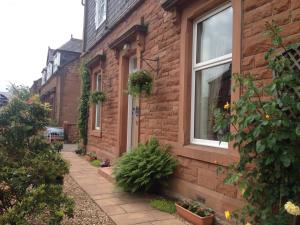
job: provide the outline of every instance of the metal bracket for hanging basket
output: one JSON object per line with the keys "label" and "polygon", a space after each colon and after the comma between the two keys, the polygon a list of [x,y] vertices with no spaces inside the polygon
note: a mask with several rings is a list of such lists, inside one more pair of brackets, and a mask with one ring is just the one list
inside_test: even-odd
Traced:
{"label": "metal bracket for hanging basket", "polygon": [[[160,61],[159,57],[155,58],[156,59],[151,59],[142,57],[141,60],[147,64],[152,70],[156,72],[156,75],[158,75],[160,67]],[[152,62],[156,62],[156,68],[153,67],[149,62],[149,61]]]}

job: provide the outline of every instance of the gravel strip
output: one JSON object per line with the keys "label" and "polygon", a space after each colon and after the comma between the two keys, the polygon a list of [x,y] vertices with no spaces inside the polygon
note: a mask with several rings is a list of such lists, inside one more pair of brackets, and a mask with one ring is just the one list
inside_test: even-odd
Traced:
{"label": "gravel strip", "polygon": [[75,200],[75,209],[74,218],[69,219],[65,219],[62,224],[63,225],[115,225],[115,224],[93,201],[80,187],[69,175],[65,176],[64,183],[64,191]]}

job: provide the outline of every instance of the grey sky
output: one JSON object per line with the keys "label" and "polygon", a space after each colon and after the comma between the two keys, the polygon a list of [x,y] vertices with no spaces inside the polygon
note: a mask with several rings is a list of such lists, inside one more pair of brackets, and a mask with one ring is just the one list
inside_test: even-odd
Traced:
{"label": "grey sky", "polygon": [[80,0],[2,0],[0,6],[0,91],[5,91],[9,82],[31,86],[32,82],[41,76],[41,70],[45,65],[48,46],[52,48],[57,48],[69,40],[72,33],[75,38],[82,38],[83,11],[83,7]]}

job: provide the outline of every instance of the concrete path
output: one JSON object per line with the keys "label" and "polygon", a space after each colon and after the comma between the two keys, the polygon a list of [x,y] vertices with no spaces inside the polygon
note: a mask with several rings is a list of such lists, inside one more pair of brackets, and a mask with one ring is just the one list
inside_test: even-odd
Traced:
{"label": "concrete path", "polygon": [[75,152],[75,151],[77,148],[77,144],[64,144],[63,150],[61,151],[68,152]]}
{"label": "concrete path", "polygon": [[149,206],[149,201],[151,197],[146,195],[142,196],[132,195],[117,189],[114,184],[113,184],[103,177],[99,175],[96,168],[92,166],[85,160],[72,152],[62,152],[63,157],[70,162],[70,175],[81,187],[98,205],[117,225],[129,225],[133,224],[146,225],[185,225],[182,221],[178,220],[175,216],[156,210]]}

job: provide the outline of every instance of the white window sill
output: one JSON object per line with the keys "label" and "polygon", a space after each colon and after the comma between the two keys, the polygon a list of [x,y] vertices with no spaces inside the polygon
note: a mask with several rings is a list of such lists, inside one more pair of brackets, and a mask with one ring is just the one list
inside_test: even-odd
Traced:
{"label": "white window sill", "polygon": [[192,139],[191,142],[191,144],[198,145],[202,145],[212,147],[226,149],[228,149],[228,142],[222,142],[210,140],[202,139]]}

